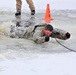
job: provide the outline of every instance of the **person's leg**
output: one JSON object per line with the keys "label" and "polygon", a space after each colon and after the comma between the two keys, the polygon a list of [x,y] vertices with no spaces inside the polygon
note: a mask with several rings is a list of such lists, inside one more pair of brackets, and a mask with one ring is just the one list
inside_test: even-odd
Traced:
{"label": "person's leg", "polygon": [[16,9],[17,13],[16,11],[15,16],[21,15],[21,11],[22,1],[20,0],[16,0]]}
{"label": "person's leg", "polygon": [[34,4],[32,0],[26,0],[27,4],[28,4],[31,11],[31,15],[34,15],[35,13],[35,9]]}

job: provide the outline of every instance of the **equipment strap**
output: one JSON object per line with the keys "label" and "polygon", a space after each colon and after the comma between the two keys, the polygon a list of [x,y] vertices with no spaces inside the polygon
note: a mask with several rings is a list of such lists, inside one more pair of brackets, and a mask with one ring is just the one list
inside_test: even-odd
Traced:
{"label": "equipment strap", "polygon": [[34,30],[38,27],[42,27],[46,25],[36,25],[33,30],[34,33],[36,31]]}

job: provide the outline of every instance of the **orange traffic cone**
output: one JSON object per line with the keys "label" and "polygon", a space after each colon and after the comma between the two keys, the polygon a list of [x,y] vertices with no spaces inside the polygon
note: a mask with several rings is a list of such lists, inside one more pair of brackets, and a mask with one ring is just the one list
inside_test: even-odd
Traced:
{"label": "orange traffic cone", "polygon": [[51,21],[52,20],[54,19],[51,17],[50,9],[50,5],[48,4],[47,4],[45,16],[43,19],[44,21],[45,19],[46,24],[49,24]]}

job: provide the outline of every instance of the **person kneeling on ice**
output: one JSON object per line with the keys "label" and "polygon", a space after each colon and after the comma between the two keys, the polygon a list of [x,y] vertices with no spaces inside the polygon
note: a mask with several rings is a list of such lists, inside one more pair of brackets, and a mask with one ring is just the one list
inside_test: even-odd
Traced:
{"label": "person kneeling on ice", "polygon": [[[21,25],[18,26],[19,23],[17,23],[17,26],[13,25],[9,26],[5,31],[6,26],[5,28],[6,25],[3,27],[0,26],[0,33],[4,32],[2,33],[7,34],[5,35],[10,36],[12,38],[21,38],[30,39],[34,41],[36,43],[40,44],[46,42],[48,42],[51,36],[51,38],[57,38],[62,40],[66,40],[70,38],[70,33],[66,31],[56,28],[53,28],[53,26],[49,24],[43,24],[32,26],[19,26]],[[1,28],[3,28],[2,32],[1,32]],[[3,32],[3,30],[4,30],[4,31]]]}

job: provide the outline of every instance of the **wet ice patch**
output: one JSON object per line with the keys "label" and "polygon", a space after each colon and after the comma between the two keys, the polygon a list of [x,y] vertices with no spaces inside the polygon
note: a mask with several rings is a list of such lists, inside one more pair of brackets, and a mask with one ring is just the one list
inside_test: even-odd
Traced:
{"label": "wet ice patch", "polygon": [[15,26],[15,24],[11,22],[3,22],[0,26],[0,33],[4,34],[3,33],[5,34],[3,35],[9,35],[10,33],[11,25],[14,26]]}

